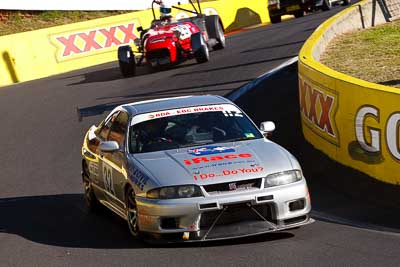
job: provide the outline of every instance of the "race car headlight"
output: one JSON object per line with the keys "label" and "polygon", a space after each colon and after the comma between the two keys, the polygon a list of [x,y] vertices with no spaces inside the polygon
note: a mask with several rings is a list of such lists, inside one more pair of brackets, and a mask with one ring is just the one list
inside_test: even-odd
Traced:
{"label": "race car headlight", "polygon": [[272,174],[268,175],[265,180],[265,184],[264,187],[270,187],[284,185],[292,183],[299,181],[303,178],[302,172],[299,170],[289,170],[291,171],[286,171]]}
{"label": "race car headlight", "polygon": [[156,199],[168,199],[185,198],[198,197],[203,196],[203,195],[199,186],[194,185],[184,185],[180,186],[177,186],[163,187],[150,190],[146,193],[147,198]]}

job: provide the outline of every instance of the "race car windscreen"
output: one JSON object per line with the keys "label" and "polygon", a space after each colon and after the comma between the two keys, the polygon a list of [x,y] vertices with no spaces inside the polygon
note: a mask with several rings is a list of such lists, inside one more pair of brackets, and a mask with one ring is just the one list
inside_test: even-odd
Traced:
{"label": "race car windscreen", "polygon": [[239,141],[252,139],[263,138],[263,136],[246,115],[233,105],[218,105],[194,107],[156,112],[138,115],[133,118],[131,123],[129,137],[129,149],[130,153],[142,153],[189,147],[225,142]]}

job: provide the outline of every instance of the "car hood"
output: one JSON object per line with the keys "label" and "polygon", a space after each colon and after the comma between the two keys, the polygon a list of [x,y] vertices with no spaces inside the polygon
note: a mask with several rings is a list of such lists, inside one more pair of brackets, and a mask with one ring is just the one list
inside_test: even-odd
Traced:
{"label": "car hood", "polygon": [[269,174],[292,169],[299,167],[294,163],[295,159],[284,149],[278,145],[266,139],[259,139],[255,140],[224,143],[181,149],[130,155],[131,164],[136,166],[152,180],[152,187],[156,187],[185,184],[192,184],[203,185],[236,181],[260,177],[264,177]]}

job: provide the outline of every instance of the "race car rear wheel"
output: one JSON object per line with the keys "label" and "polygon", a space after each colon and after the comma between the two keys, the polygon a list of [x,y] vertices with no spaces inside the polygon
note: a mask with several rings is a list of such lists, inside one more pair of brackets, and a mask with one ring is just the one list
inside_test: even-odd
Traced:
{"label": "race car rear wheel", "polygon": [[226,42],[223,28],[220,22],[218,22],[217,27],[217,38],[216,38],[218,43],[212,48],[215,50],[217,50],[225,48],[226,44]]}
{"label": "race car rear wheel", "polygon": [[85,173],[83,175],[83,181],[84,197],[88,211],[93,212],[95,212],[99,210],[100,206],[100,204],[96,197],[91,183],[89,179]]}
{"label": "race car rear wheel", "polygon": [[351,0],[343,0],[342,6],[346,6],[350,4],[351,2]]}
{"label": "race car rear wheel", "polygon": [[135,57],[130,46],[122,46],[118,47],[118,58],[120,70],[123,76],[126,77],[131,77],[135,75],[136,73],[136,62]]}
{"label": "race car rear wheel", "polygon": [[218,15],[210,15],[205,17],[205,21],[207,32],[209,39],[213,39],[217,42],[211,47],[215,50],[217,50],[225,48],[226,44],[223,25],[222,24]]}
{"label": "race car rear wheel", "polygon": [[324,0],[321,8],[323,11],[327,11],[331,9],[332,7],[332,5],[331,0]]}
{"label": "race car rear wheel", "polygon": [[127,189],[126,200],[126,208],[128,227],[130,232],[133,237],[138,237],[139,234],[138,221],[137,204],[136,206],[135,194],[132,188]]}

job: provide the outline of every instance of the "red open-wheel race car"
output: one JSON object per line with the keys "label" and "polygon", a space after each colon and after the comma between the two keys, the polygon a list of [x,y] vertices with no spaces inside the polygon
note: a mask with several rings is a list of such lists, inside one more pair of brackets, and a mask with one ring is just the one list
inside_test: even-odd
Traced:
{"label": "red open-wheel race car", "polygon": [[[144,29],[140,27],[137,29],[140,33],[140,39],[135,39],[135,49],[128,45],[118,47],[118,59],[121,72],[123,76],[130,77],[135,75],[137,66],[146,65],[153,69],[165,66],[176,65],[186,60],[194,58],[199,63],[203,63],[209,61],[209,49],[217,50],[225,48],[225,41],[224,30],[222,22],[218,15],[206,15],[201,12],[199,0],[197,0],[197,6],[190,0],[189,1],[194,10],[189,10],[176,6],[172,6],[165,0],[153,0],[152,9],[154,18],[149,29]],[[172,18],[171,13],[172,8],[189,12],[196,16],[176,20]],[[160,19],[156,19],[154,8],[154,4],[160,5]]]}

